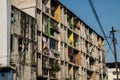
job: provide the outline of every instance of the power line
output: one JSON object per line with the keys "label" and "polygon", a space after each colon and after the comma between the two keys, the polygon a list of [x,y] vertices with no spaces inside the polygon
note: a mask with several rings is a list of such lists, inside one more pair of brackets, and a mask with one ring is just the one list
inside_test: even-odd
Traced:
{"label": "power line", "polygon": [[[107,53],[109,52],[110,48],[109,46],[106,52]],[[110,44],[111,46],[112,44],[112,40]],[[105,55],[107,56],[108,54]]]}
{"label": "power line", "polygon": [[93,11],[95,17],[101,30],[107,43],[110,48],[113,54],[113,51],[109,43],[105,33],[100,21],[95,9],[93,5],[92,0],[89,0],[90,5]]}

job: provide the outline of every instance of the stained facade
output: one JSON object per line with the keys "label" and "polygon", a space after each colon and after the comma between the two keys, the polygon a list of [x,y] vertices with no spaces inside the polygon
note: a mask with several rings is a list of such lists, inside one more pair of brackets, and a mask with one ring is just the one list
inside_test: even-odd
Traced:
{"label": "stained facade", "polygon": [[10,63],[12,70],[12,79],[15,80],[68,80],[103,80],[105,72],[104,53],[104,49],[103,47],[104,43],[104,39],[92,29],[84,22],[78,17],[74,14],[57,0],[11,0],[12,5],[11,18],[11,46]]}

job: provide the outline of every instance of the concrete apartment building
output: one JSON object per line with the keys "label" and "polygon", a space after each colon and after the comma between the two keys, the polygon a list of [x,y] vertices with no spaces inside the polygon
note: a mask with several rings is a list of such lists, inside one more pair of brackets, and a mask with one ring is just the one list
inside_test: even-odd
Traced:
{"label": "concrete apartment building", "polygon": [[[115,63],[108,63],[106,64],[107,68],[107,72],[108,80],[117,80],[117,74],[116,70]],[[118,61],[118,80],[120,80],[120,63]]]}
{"label": "concrete apartment building", "polygon": [[[1,66],[0,71],[0,78],[3,80],[102,80],[104,79],[105,71],[105,58],[103,45],[104,43],[104,39],[92,29],[83,21],[79,18],[62,4],[57,0],[11,0],[10,4],[12,8],[8,7],[12,13],[7,12],[9,13],[11,17],[10,16],[11,23],[10,21],[10,26],[5,29],[7,34],[7,29],[8,30],[10,30],[10,34],[8,34],[10,38],[8,42],[10,41],[10,52],[5,52],[7,57],[3,57],[3,55],[0,55],[0,62]],[[5,65],[3,60],[2,62],[1,56],[2,57],[8,60],[7,61]],[[2,1],[6,1],[8,0],[4,0]]]}

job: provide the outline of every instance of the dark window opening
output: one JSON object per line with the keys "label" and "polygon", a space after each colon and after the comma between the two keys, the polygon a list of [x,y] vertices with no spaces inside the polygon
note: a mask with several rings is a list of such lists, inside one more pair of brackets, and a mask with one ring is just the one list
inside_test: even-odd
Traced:
{"label": "dark window opening", "polygon": [[50,48],[53,49],[58,50],[58,41],[57,41],[54,39],[50,38]]}
{"label": "dark window opening", "polygon": [[13,35],[11,35],[10,39],[11,37],[10,42],[10,48],[12,51],[13,47]]}
{"label": "dark window opening", "polygon": [[36,10],[39,15],[41,11],[40,10],[40,9],[37,8]]}
{"label": "dark window opening", "polygon": [[18,38],[18,50],[21,51],[22,49],[22,41],[23,39],[22,38]]}
{"label": "dark window opening", "polygon": [[41,34],[41,32],[39,31],[37,31],[37,35],[40,36]]}

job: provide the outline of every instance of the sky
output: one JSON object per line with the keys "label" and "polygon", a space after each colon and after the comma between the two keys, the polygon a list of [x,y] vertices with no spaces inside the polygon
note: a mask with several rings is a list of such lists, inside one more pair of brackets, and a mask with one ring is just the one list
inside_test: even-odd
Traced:
{"label": "sky", "polygon": [[[105,32],[106,36],[108,36],[108,38],[107,38],[111,46],[112,46],[112,39],[110,37],[110,32],[112,29],[110,28],[114,27],[115,30],[118,30],[117,32],[116,32],[115,31],[115,35],[117,42],[116,46],[117,48],[117,59],[119,63],[120,61],[120,39],[119,41],[120,37],[120,32],[119,33],[120,29],[120,0],[92,0],[93,6],[94,4],[95,9],[100,21]],[[104,37],[104,36],[96,19],[93,12],[89,2],[89,0],[58,0],[63,4],[70,10],[75,14],[88,25],[99,34]],[[108,62],[112,62],[116,61],[114,59],[114,53],[112,53],[107,44],[105,40],[104,46],[105,48],[105,59],[108,64]]]}

